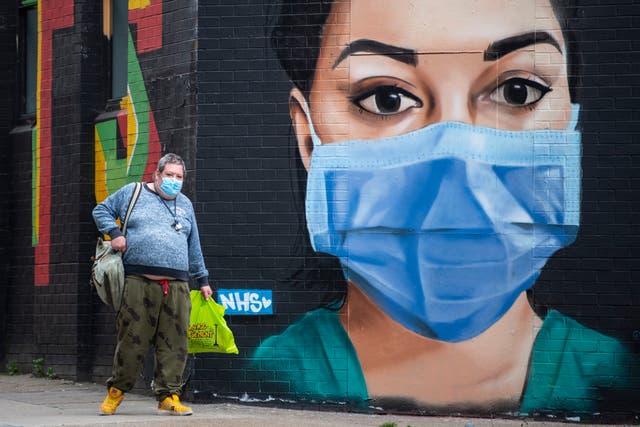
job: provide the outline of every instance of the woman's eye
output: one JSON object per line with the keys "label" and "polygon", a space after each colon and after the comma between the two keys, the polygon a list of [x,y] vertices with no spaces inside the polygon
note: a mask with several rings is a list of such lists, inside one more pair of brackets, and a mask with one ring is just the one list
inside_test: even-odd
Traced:
{"label": "woman's eye", "polygon": [[490,95],[490,99],[499,104],[516,107],[521,107],[530,105],[536,103],[553,89],[535,81],[522,78],[510,78],[497,87]]}
{"label": "woman's eye", "polygon": [[400,113],[410,108],[418,107],[422,107],[422,102],[417,98],[408,92],[395,86],[381,86],[365,93],[354,98],[352,102],[361,108],[371,113],[379,115],[391,115]]}

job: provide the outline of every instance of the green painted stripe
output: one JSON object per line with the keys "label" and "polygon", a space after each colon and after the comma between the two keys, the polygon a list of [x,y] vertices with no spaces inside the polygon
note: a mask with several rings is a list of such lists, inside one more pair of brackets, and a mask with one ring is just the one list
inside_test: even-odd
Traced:
{"label": "green painted stripe", "polygon": [[137,140],[129,167],[128,174],[130,182],[134,182],[141,181],[148,161],[149,147],[151,106],[148,98],[143,75],[133,41],[131,31],[128,31],[128,83],[131,100],[133,104],[138,124],[137,135]]}
{"label": "green painted stripe", "polygon": [[37,5],[38,1],[39,0],[23,0],[22,2],[22,6],[25,7],[33,6]]}
{"label": "green painted stripe", "polygon": [[126,138],[133,137],[136,141],[131,158],[117,159],[117,119],[110,119],[96,124],[95,127],[102,150],[106,165],[106,176],[105,183],[107,194],[112,194],[127,183],[141,181],[148,161],[149,153],[150,128],[152,113],[143,76],[133,41],[131,32],[128,31],[128,68],[127,77],[129,92],[137,126],[137,133],[133,135],[127,135]]}

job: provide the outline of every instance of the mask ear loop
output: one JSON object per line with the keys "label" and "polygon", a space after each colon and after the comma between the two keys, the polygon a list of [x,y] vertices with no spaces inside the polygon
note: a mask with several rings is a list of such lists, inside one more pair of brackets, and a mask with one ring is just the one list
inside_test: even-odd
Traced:
{"label": "mask ear loop", "polygon": [[302,108],[304,112],[308,122],[310,134],[313,144],[314,148],[318,147],[318,146],[322,145],[322,142],[316,132],[310,115],[308,103],[307,104],[306,98],[303,103]]}
{"label": "mask ear loop", "polygon": [[571,104],[571,108],[572,107],[570,120],[568,125],[567,128],[568,131],[576,131],[578,123],[580,110],[580,104]]}

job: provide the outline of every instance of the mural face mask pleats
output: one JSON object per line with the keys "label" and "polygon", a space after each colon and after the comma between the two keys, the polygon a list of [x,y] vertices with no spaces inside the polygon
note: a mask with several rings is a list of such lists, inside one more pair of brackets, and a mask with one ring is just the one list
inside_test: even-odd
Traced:
{"label": "mural face mask pleats", "polygon": [[570,126],[564,130],[509,131],[480,127],[454,122],[441,122],[404,135],[375,140],[359,140],[322,144],[311,124],[314,149],[309,170],[306,200],[306,215],[311,242],[316,251],[329,253],[339,258],[347,277],[389,316],[406,328],[425,337],[451,342],[466,340],[477,336],[497,321],[512,305],[521,293],[532,285],[551,254],[575,241],[579,221],[581,134],[575,130],[579,107],[574,105]]}

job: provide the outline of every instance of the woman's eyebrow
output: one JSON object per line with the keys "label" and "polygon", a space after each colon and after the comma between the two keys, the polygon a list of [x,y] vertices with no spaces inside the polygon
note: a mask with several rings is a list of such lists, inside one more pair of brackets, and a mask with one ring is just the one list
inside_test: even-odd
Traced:
{"label": "woman's eyebrow", "polygon": [[414,50],[391,45],[368,39],[360,39],[349,43],[342,51],[334,63],[332,68],[336,68],[339,63],[349,56],[354,54],[363,52],[388,56],[390,58],[415,67],[417,64],[417,56]]}
{"label": "woman's eyebrow", "polygon": [[484,61],[494,61],[514,51],[530,45],[545,43],[550,44],[556,48],[562,54],[562,50],[557,40],[549,33],[545,31],[535,31],[506,38],[492,42],[487,48],[484,53]]}

